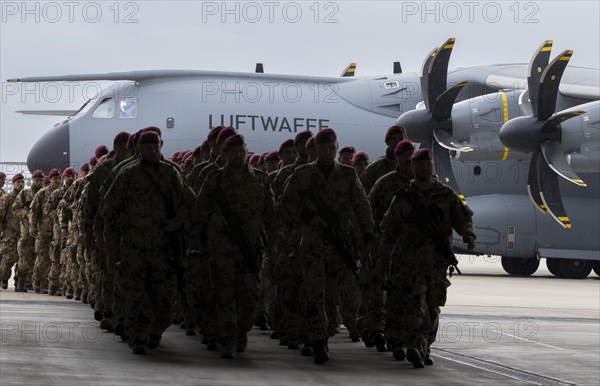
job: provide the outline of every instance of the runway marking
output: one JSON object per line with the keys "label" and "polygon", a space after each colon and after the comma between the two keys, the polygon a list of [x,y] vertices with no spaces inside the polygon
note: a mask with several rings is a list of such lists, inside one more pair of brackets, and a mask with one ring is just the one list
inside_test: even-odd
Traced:
{"label": "runway marking", "polygon": [[500,332],[502,335],[506,335],[514,338],[517,339],[528,342],[537,344],[548,347],[553,348],[559,350],[564,350],[566,349],[539,342],[530,340],[528,339],[519,337],[511,334],[505,333],[500,331]]}
{"label": "runway marking", "polygon": [[434,348],[432,351],[432,355],[461,364],[501,375],[532,384],[541,385],[560,386],[573,385],[572,383],[568,383],[563,381],[537,374],[536,374],[487,361],[448,351]]}

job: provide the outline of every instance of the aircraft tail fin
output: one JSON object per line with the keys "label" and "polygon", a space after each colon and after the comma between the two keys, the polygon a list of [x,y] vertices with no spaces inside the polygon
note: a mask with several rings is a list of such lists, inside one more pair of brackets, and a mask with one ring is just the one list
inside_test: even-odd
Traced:
{"label": "aircraft tail fin", "polygon": [[357,64],[358,63],[353,62],[351,63],[350,63],[342,73],[340,76],[343,77],[350,77],[354,76]]}

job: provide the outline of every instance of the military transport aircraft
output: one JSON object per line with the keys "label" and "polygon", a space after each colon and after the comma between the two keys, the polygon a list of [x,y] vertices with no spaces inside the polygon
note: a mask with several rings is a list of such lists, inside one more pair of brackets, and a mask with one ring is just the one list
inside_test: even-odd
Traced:
{"label": "military transport aircraft", "polygon": [[264,73],[262,65],[253,73],[191,70],[161,70],[18,78],[9,82],[96,81],[115,81],[76,111],[20,111],[26,114],[63,115],[69,117],[56,125],[37,141],[28,155],[29,170],[81,164],[89,159],[97,145],[110,142],[116,133],[122,130],[133,132],[152,124],[163,129],[164,155],[199,146],[210,128],[221,124],[235,126],[246,138],[249,148],[254,151],[272,150],[299,131],[335,127],[341,144],[352,144],[375,156],[384,152],[383,133],[396,120],[407,128],[410,138],[434,150],[439,177],[465,195],[474,211],[478,237],[474,253],[502,256],[503,268],[511,275],[530,275],[538,268],[540,258],[544,257],[551,272],[558,277],[583,278],[593,269],[600,275],[600,242],[595,232],[600,228],[599,117],[600,84],[598,69],[565,68],[571,53],[564,53],[548,64],[552,41],[545,42],[535,54],[530,64],[498,64],[459,69],[448,73],[448,65],[455,39],[450,39],[427,55],[420,74],[403,72],[395,62],[393,74],[363,77],[353,76],[356,67],[353,62],[338,78]]}

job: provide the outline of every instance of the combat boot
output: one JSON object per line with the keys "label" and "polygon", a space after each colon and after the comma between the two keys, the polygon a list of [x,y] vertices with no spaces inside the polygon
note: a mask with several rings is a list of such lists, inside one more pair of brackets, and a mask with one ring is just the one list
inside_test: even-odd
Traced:
{"label": "combat boot", "polygon": [[81,301],[82,292],[84,292],[79,288],[75,290],[74,296],[74,300],[77,301]]}
{"label": "combat boot", "polygon": [[325,346],[325,342],[321,340],[322,341],[317,341],[313,342],[313,355],[314,363],[317,364],[322,364],[328,361],[329,359],[329,355],[326,350]]}
{"label": "combat boot", "polygon": [[100,322],[100,329],[105,330],[108,332],[113,332],[114,330],[114,325],[112,319],[109,317],[104,317]]}
{"label": "combat boot", "polygon": [[114,326],[114,331],[115,335],[122,337],[125,333],[125,326],[123,321],[119,320]]}
{"label": "combat boot", "polygon": [[26,286],[24,281],[23,280],[19,280],[17,283],[17,285],[15,287],[15,292],[27,292]]}
{"label": "combat boot", "polygon": [[269,330],[269,319],[268,315],[264,312],[259,312],[255,320],[255,325],[258,326],[261,331],[264,331]]}
{"label": "combat boot", "polygon": [[233,351],[236,345],[235,343],[235,339],[232,337],[228,337],[223,340],[221,354],[221,358],[228,359],[234,359],[235,355]]}
{"label": "combat boot", "polygon": [[361,337],[364,343],[365,347],[369,348],[374,347],[374,344],[371,335],[372,335],[368,330],[364,330]]}
{"label": "combat boot", "polygon": [[301,351],[301,355],[304,356],[313,356],[313,352],[312,343],[310,342],[304,342],[303,347]]}
{"label": "combat boot", "polygon": [[197,336],[198,334],[198,327],[191,325],[190,327],[186,328],[185,336]]}
{"label": "combat boot", "polygon": [[236,347],[236,351],[241,353],[246,351],[248,343],[248,338],[247,333],[244,332],[239,334],[237,343]]}
{"label": "combat boot", "polygon": [[48,295],[51,296],[56,296],[58,291],[58,288],[56,286],[52,286],[49,288]]}
{"label": "combat boot", "polygon": [[96,321],[100,321],[102,320],[104,316],[102,311],[98,310],[95,310],[97,311],[94,311],[94,318]]}
{"label": "combat boot", "polygon": [[349,336],[352,342],[360,342],[360,335],[358,331],[354,330],[349,333]]}
{"label": "combat boot", "polygon": [[401,347],[400,347],[393,349],[393,358],[398,361],[404,361],[406,358],[406,353],[405,348]]}
{"label": "combat boot", "polygon": [[141,355],[146,354],[146,345],[141,341],[136,341],[132,346],[132,350],[134,354],[139,354]]}
{"label": "combat boot", "polygon": [[67,289],[65,297],[70,300],[71,299],[73,299],[74,295],[73,290],[71,289]]}
{"label": "combat boot", "polygon": [[433,359],[432,359],[428,356],[427,355],[424,361],[424,364],[427,366],[432,366],[434,363]]}
{"label": "combat boot", "polygon": [[294,339],[290,339],[288,342],[288,346],[287,344],[288,349],[295,350],[299,349],[299,345],[298,341]]}
{"label": "combat boot", "polygon": [[158,347],[161,341],[161,336],[151,335],[150,335],[147,342],[146,347],[149,349],[154,349]]}
{"label": "combat boot", "polygon": [[84,290],[81,294],[81,303],[84,304],[88,304],[89,301],[88,296],[88,292]]}
{"label": "combat boot", "polygon": [[41,293],[41,289],[38,287],[34,287],[34,291],[36,294],[40,294]]}
{"label": "combat boot", "polygon": [[210,351],[217,351],[218,349],[218,343],[216,339],[209,339],[209,340],[207,344],[207,350]]}
{"label": "combat boot", "polygon": [[373,337],[372,341],[378,352],[386,352],[387,350],[385,343],[385,339],[384,335],[380,332],[378,332],[373,335]]}
{"label": "combat boot", "polygon": [[422,357],[418,350],[414,348],[410,348],[407,352],[406,357],[407,360],[412,363],[415,368],[424,368],[424,365]]}
{"label": "combat boot", "polygon": [[7,289],[8,285],[8,281],[4,280],[0,281],[0,288],[5,289]]}
{"label": "combat boot", "polygon": [[284,336],[282,337],[280,337],[279,341],[279,345],[282,346],[287,346],[288,344],[288,338]]}

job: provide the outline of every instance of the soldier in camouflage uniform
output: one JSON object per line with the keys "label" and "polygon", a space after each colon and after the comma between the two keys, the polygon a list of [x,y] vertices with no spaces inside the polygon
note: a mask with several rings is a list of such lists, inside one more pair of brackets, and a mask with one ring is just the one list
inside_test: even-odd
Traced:
{"label": "soldier in camouflage uniform", "polygon": [[[203,184],[194,207],[194,214],[197,228],[207,229],[207,241],[211,262],[211,272],[217,295],[217,315],[219,336],[222,344],[222,358],[234,358],[233,350],[245,352],[248,340],[247,333],[252,328],[259,292],[260,249],[265,247],[261,233],[266,229],[268,237],[276,237],[277,224],[275,214],[273,194],[266,174],[249,167],[247,163],[247,149],[242,136],[236,134],[227,138],[222,145],[221,150],[226,162],[226,166],[210,174]],[[232,234],[234,224],[240,227],[240,233]],[[246,250],[241,247],[242,243],[248,246]]]}
{"label": "soldier in camouflage uniform", "polygon": [[43,186],[44,173],[40,170],[35,170],[32,175],[32,184],[31,188],[23,189],[17,197],[12,207],[14,215],[18,218],[20,225],[20,237],[17,245],[19,256],[18,265],[18,271],[16,275],[19,279],[16,286],[16,291],[21,292],[27,292],[26,287],[32,284],[32,276],[35,259],[35,239],[31,236],[30,231],[29,217],[30,207],[34,197]]}
{"label": "soldier in camouflage uniform", "polygon": [[469,249],[473,249],[475,236],[472,221],[472,213],[455,192],[434,177],[433,157],[430,149],[420,149],[412,155],[415,178],[405,188],[396,194],[382,222],[382,236],[381,253],[392,259],[386,285],[388,296],[386,306],[386,336],[394,351],[394,357],[398,360],[402,360],[406,357],[417,369],[434,363],[429,356],[430,345],[434,342],[438,327],[440,308],[445,305],[447,288],[451,283],[446,277],[446,272],[449,265],[447,258],[440,253],[440,248],[429,234],[425,233],[419,223],[424,214],[415,208],[416,203],[435,215],[435,221],[447,243],[451,248],[453,228],[462,237]]}
{"label": "soldier in camouflage uniform", "polygon": [[[379,254],[375,254],[373,270],[361,270],[360,276],[361,290],[361,306],[359,312],[360,327],[362,332],[363,340],[368,347],[375,345],[380,352],[386,351],[384,334],[385,328],[385,317],[383,284],[385,280],[385,274],[389,267],[389,260],[377,258]],[[381,236],[379,226],[396,193],[407,186],[413,175],[411,157],[415,149],[414,144],[407,140],[402,140],[396,147],[394,151],[397,165],[395,170],[378,179],[369,195],[369,199],[377,231],[378,244]]]}
{"label": "soldier in camouflage uniform", "polygon": [[62,253],[63,247],[63,236],[59,217],[62,210],[61,201],[67,191],[73,183],[76,177],[76,172],[74,168],[70,167],[64,170],[62,174],[63,180],[63,185],[59,188],[53,191],[50,195],[44,206],[44,212],[46,216],[50,217],[53,222],[53,239],[50,245],[50,258],[51,262],[50,271],[48,276],[49,284],[49,296],[62,296],[64,290],[62,273],[63,269]]}
{"label": "soldier in camouflage uniform", "polygon": [[[333,336],[338,325],[337,316],[342,284],[347,276],[352,274],[343,258],[340,247],[333,244],[326,234],[327,225],[321,216],[330,217],[316,208],[330,212],[340,232],[348,237],[354,236],[355,244],[362,262],[368,265],[370,246],[374,240],[372,215],[364,189],[357,179],[353,168],[335,162],[337,150],[337,139],[334,131],[330,129],[323,129],[314,137],[317,148],[317,161],[298,168],[290,178],[280,199],[281,212],[286,220],[297,224],[302,223],[302,238],[300,247],[304,270],[304,285],[308,301],[307,312],[308,320],[306,333],[313,343],[314,363],[323,364],[329,357],[326,347],[328,337]],[[320,200],[322,205],[317,204],[316,200]],[[355,228],[359,233],[353,235]]]}
{"label": "soldier in camouflage uniform", "polygon": [[[210,130],[207,136],[207,145],[210,149],[210,158],[199,163],[194,165],[194,167],[188,175],[187,178],[190,185],[194,187],[196,182],[199,178],[200,172],[209,164],[215,162],[220,154],[220,150],[217,145],[217,141],[219,133],[226,127],[222,126],[217,126]],[[198,183],[201,188],[202,181]],[[199,190],[195,190],[196,194]]]}
{"label": "soldier in camouflage uniform", "polygon": [[121,226],[121,257],[118,264],[116,281],[125,303],[125,326],[130,346],[135,354],[144,354],[147,348],[152,349],[158,346],[164,331],[171,323],[171,290],[174,279],[169,233],[181,231],[185,225],[188,212],[185,206],[191,204],[189,194],[193,195],[184,182],[183,177],[172,164],[162,161],[160,150],[162,142],[156,132],[148,130],[139,136],[140,158],[123,167],[106,194],[103,206],[103,216],[104,220]]}
{"label": "soldier in camouflage uniform", "polygon": [[342,148],[341,148],[338,153],[338,162],[345,165],[350,166],[352,166],[352,160],[356,152],[355,148],[352,146],[346,146]]}
{"label": "soldier in camouflage uniform", "polygon": [[394,150],[397,144],[406,138],[405,129],[399,126],[392,126],[386,131],[385,142],[387,145],[386,154],[368,165],[362,174],[360,180],[368,194],[378,179],[384,175],[394,170],[396,166],[394,154]]}
{"label": "soldier in camouflage uniform", "polygon": [[32,275],[34,292],[39,293],[48,288],[48,283],[49,271],[51,262],[50,257],[50,245],[52,241],[53,233],[53,220],[48,214],[45,209],[46,203],[54,190],[60,188],[61,180],[60,170],[55,168],[51,170],[47,177],[50,181],[49,185],[39,190],[35,196],[31,204],[31,210],[29,214],[30,229],[30,233],[35,239],[35,250],[36,258]]}
{"label": "soldier in camouflage uniform", "polygon": [[357,177],[360,179],[364,171],[369,164],[369,154],[364,151],[360,151],[355,154],[354,155],[352,159],[352,166],[354,167]]}
{"label": "soldier in camouflage uniform", "polygon": [[[20,225],[18,217],[14,215],[12,207],[18,195],[24,189],[24,176],[20,173],[14,175],[12,179],[13,189],[11,192],[0,197],[0,255],[1,259],[0,268],[0,287],[5,290],[8,285],[8,281],[11,275],[11,270],[13,266],[18,260],[18,241],[20,237]],[[21,280],[21,276],[18,276],[18,269],[15,276],[15,290],[17,290],[17,280]]]}
{"label": "soldier in camouflage uniform", "polygon": [[5,192],[4,187],[6,180],[6,175],[4,172],[0,172],[0,197],[1,197],[6,194],[6,190]]}

